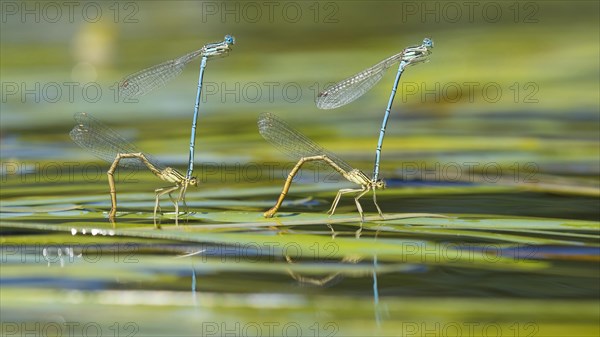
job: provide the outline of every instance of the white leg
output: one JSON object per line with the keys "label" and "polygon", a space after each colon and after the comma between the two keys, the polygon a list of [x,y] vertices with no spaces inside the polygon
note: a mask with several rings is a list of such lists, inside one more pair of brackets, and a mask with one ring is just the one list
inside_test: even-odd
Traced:
{"label": "white leg", "polygon": [[337,234],[334,229],[332,225],[328,223],[326,225],[328,226],[331,231],[331,237],[333,241],[337,235]]}
{"label": "white leg", "polygon": [[188,212],[188,207],[185,198],[185,194],[187,190],[187,185],[183,185],[181,189],[177,201],[181,200],[184,206],[184,213],[187,214]]}
{"label": "white leg", "polygon": [[178,211],[177,213],[178,205],[178,199],[177,201],[174,197],[173,199],[172,193],[170,193],[168,194],[169,198],[173,204],[175,209],[176,218],[175,221],[177,226],[178,224]]}
{"label": "white leg", "polygon": [[359,201],[360,198],[370,190],[367,189],[363,189],[361,193],[354,198],[357,208],[361,218],[361,223],[364,222],[364,216],[362,208]]}
{"label": "white leg", "polygon": [[328,213],[330,216],[334,214],[336,208],[342,195],[343,194],[359,192],[363,191],[364,189],[360,188],[362,189],[340,189],[337,194],[331,207]]}
{"label": "white leg", "polygon": [[339,202],[340,198],[341,198],[342,190],[339,190],[334,199],[330,208],[327,212],[330,216],[333,215],[333,211],[334,212],[336,207]]}
{"label": "white leg", "polygon": [[176,214],[175,220],[176,226],[178,226],[178,222],[179,208],[179,204],[177,201],[175,204],[175,216]]}
{"label": "white leg", "polygon": [[155,189],[156,197],[154,212],[154,217],[156,220],[157,216],[157,210],[160,208],[159,204],[159,200],[162,195],[171,193],[179,188],[179,186],[174,186],[170,187],[160,188],[156,190]]}
{"label": "white leg", "polygon": [[363,227],[363,225],[362,221],[359,228],[355,233],[355,238],[358,239],[360,238],[362,231]]}
{"label": "white leg", "polygon": [[381,218],[384,219],[383,213],[378,205],[376,197],[376,191],[373,187],[373,201]]}

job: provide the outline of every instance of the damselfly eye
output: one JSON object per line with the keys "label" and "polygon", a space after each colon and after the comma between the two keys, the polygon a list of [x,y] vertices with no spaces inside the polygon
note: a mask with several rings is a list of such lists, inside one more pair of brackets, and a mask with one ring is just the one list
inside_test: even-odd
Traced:
{"label": "damselfly eye", "polygon": [[225,38],[226,43],[229,44],[235,44],[235,39],[234,37],[230,35],[226,35]]}

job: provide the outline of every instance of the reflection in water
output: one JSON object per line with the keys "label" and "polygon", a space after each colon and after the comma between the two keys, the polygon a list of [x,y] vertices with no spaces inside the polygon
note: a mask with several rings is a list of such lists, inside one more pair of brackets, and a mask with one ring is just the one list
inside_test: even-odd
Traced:
{"label": "reflection in water", "polygon": [[[344,278],[344,272],[336,272],[328,274],[322,277],[306,276],[287,268],[287,273],[295,280],[301,284],[322,287],[329,287],[341,282]],[[378,279],[377,275],[378,263],[377,255],[373,255],[372,281],[373,295],[373,301],[375,321],[378,328],[381,327],[381,310],[379,300]],[[356,264],[362,260],[362,257],[358,256],[345,256],[337,263],[350,264]],[[337,234],[332,226],[328,222],[327,226],[331,231],[331,239],[334,240]],[[356,239],[360,239],[362,233],[363,225],[361,221],[359,229],[355,233]],[[289,255],[285,255],[285,259],[287,263],[292,264],[296,263]],[[380,230],[376,230],[374,237],[376,242]]]}
{"label": "reflection in water", "polygon": [[197,292],[196,294],[197,284],[196,271],[193,264],[193,259],[191,263],[192,275],[192,282],[191,286],[192,296],[192,303],[196,306],[198,305],[197,298]]}
{"label": "reflection in water", "polygon": [[74,263],[76,259],[82,258],[82,253],[75,254],[73,247],[63,247],[65,248],[57,247],[44,247],[42,250],[42,255],[49,268],[53,264],[58,263],[61,268],[65,267],[65,260],[69,263]]}
{"label": "reflection in water", "polygon": [[[288,274],[295,280],[302,284],[306,285],[310,285],[322,287],[326,287],[331,286],[340,282],[344,277],[343,272],[339,272],[331,273],[323,277],[319,277],[305,276],[301,274],[290,269],[287,269]],[[338,263],[347,263],[356,264],[363,258],[359,257],[343,257]],[[291,264],[295,263],[292,258],[286,255],[285,258],[288,263]]]}
{"label": "reflection in water", "polygon": [[376,254],[373,258],[373,290],[374,308],[375,318],[377,326],[380,326],[380,317],[378,308],[379,304],[379,295],[377,279],[377,256]]}
{"label": "reflection in water", "polygon": [[[373,281],[373,299],[374,309],[375,321],[378,328],[382,327],[381,326],[381,311],[384,309],[380,305],[379,299],[378,278],[377,274],[378,264],[378,256],[375,254],[373,257],[373,269],[372,273]],[[377,241],[378,236],[381,229],[376,229],[374,237],[374,241]],[[362,230],[362,223],[361,228]]]}
{"label": "reflection in water", "polygon": [[[197,285],[197,279],[196,270],[194,266],[194,259],[190,259],[191,273],[192,280],[191,283],[192,302],[194,306],[198,306]],[[193,251],[190,253],[179,256],[176,257],[178,258],[183,258],[192,257],[203,253],[207,250],[205,249],[201,249],[199,250]]]}

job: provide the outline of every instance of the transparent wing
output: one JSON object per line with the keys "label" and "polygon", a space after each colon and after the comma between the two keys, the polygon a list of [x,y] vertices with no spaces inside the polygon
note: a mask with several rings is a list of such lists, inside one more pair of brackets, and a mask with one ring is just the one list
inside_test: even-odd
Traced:
{"label": "transparent wing", "polygon": [[397,62],[402,59],[403,52],[386,59],[369,68],[358,73],[336,84],[332,87],[320,93],[316,100],[317,107],[321,109],[333,109],[347,104],[355,100],[370,90],[376,84],[381,80],[387,69]]}
{"label": "transparent wing", "polygon": [[263,113],[259,116],[258,123],[259,131],[263,138],[285,154],[297,160],[304,157],[322,155],[326,155],[348,173],[354,169],[350,165],[333,153],[325,149],[304,135],[294,129],[285,122],[279,119],[274,115],[270,113]]}
{"label": "transparent wing", "polygon": [[404,61],[406,66],[412,65],[427,61],[433,47],[433,42],[430,38],[425,38],[421,45],[408,47],[400,53],[392,56],[365,70],[357,74],[338,83],[331,88],[324,91],[319,94],[316,100],[317,107],[321,109],[331,109],[339,107],[349,103],[360,97],[368,91],[381,80],[386,70],[394,64],[400,61]]}
{"label": "transparent wing", "polygon": [[[74,118],[78,124],[69,133],[72,140],[77,144],[97,157],[110,163],[113,163],[118,153],[138,153],[142,152],[134,145],[126,140],[119,134],[88,114],[86,113],[75,113]],[[124,158],[120,160],[119,165],[124,167],[135,168],[145,167],[141,161],[135,158]],[[165,167],[152,157],[146,154],[146,158],[159,170],[163,170]]]}
{"label": "transparent wing", "polygon": [[135,73],[128,76],[119,82],[119,94],[123,97],[128,98],[132,98],[146,94],[153,90],[166,85],[166,83],[179,75],[187,64],[204,53],[204,48],[191,52],[176,59],[170,60]]}

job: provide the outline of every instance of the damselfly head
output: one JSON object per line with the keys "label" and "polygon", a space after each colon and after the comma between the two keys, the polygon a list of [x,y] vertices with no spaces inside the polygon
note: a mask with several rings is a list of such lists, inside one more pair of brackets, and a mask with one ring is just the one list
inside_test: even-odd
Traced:
{"label": "damselfly head", "polygon": [[433,41],[429,38],[425,38],[423,41],[422,46],[428,49],[435,47]]}
{"label": "damselfly head", "polygon": [[198,179],[195,177],[191,177],[188,182],[188,185],[196,187],[198,187]]}
{"label": "damselfly head", "polygon": [[224,38],[225,43],[227,44],[231,44],[231,45],[235,44],[235,38],[231,35],[226,35]]}
{"label": "damselfly head", "polygon": [[412,65],[420,63],[429,61],[428,56],[432,53],[431,49],[433,48],[433,42],[430,38],[425,38],[422,44],[418,46],[409,47],[404,50],[404,54],[402,60],[408,64],[408,65]]}
{"label": "damselfly head", "polygon": [[384,180],[382,179],[377,179],[379,180],[375,181],[373,185],[375,189],[385,189],[386,185]]}
{"label": "damselfly head", "polygon": [[203,55],[210,58],[217,57],[222,57],[227,56],[232,49],[232,47],[235,43],[235,38],[230,35],[226,35],[223,41],[215,43],[206,44],[203,48]]}

